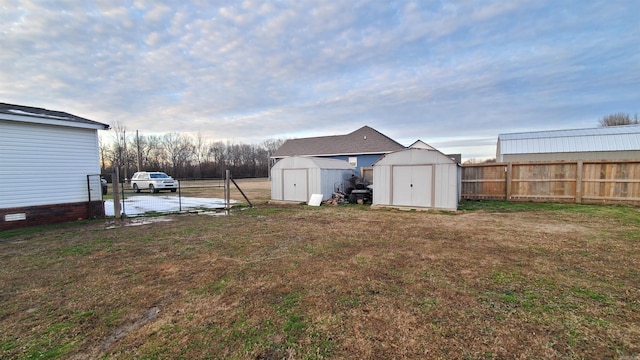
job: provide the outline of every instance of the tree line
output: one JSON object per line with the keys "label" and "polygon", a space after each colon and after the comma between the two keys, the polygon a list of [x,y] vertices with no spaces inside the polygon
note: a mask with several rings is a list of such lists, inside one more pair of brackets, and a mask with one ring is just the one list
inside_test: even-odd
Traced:
{"label": "tree line", "polygon": [[216,141],[212,141],[199,134],[195,136],[174,132],[161,135],[142,135],[137,132],[129,132],[121,123],[115,123],[112,127],[110,134],[100,139],[99,149],[100,155],[101,173],[109,178],[117,167],[121,179],[129,178],[137,171],[162,171],[178,179],[199,179],[224,178],[226,170],[230,170],[234,178],[268,177],[270,156],[284,143],[285,139],[268,139],[257,145]]}
{"label": "tree line", "polygon": [[615,126],[631,125],[640,124],[637,112],[633,117],[629,114],[625,113],[614,113],[603,117],[598,124],[602,127]]}

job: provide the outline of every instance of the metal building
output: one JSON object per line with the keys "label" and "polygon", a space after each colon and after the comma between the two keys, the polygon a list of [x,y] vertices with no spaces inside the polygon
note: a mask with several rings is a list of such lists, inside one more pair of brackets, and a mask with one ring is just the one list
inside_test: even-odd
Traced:
{"label": "metal building", "polygon": [[627,125],[585,129],[548,131],[500,134],[498,138],[496,157],[496,162],[520,162],[553,161],[598,160],[628,160],[640,158],[640,125]]}
{"label": "metal building", "polygon": [[373,207],[422,208],[435,209],[456,210],[460,199],[461,168],[453,159],[437,150],[412,148],[387,154],[375,163],[373,167]]}
{"label": "metal building", "polygon": [[349,179],[354,173],[354,167],[346,161],[326,158],[293,156],[281,159],[271,169],[271,199],[279,201],[304,202],[308,202],[312,194],[322,194],[322,200],[330,199],[336,190],[345,191]]}

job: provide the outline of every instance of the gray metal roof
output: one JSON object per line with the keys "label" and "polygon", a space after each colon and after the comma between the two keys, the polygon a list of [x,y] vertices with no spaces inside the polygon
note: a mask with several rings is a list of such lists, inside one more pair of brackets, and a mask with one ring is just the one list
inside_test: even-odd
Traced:
{"label": "gray metal roof", "polygon": [[40,108],[18,105],[4,103],[0,103],[0,114],[3,114],[19,116],[23,116],[48,120],[53,120],[92,125],[101,127],[105,129],[109,129],[109,125],[98,122],[77,116],[64,112],[51,110]]}
{"label": "gray metal roof", "polygon": [[565,152],[623,151],[640,150],[640,125],[628,125],[624,126],[617,126],[585,129],[546,131],[520,133],[500,134],[498,138],[499,151],[503,154],[552,153]]}
{"label": "gray metal roof", "polygon": [[327,158],[308,157],[321,169],[353,169],[354,167],[346,161]]}
{"label": "gray metal roof", "polygon": [[349,134],[343,135],[306,138],[292,139],[288,140],[274,153],[272,157],[277,158],[292,156],[324,156],[347,155],[370,154],[382,154],[404,149],[405,147],[374,129],[367,126],[365,126]]}
{"label": "gray metal roof", "polygon": [[355,168],[346,161],[329,158],[325,158],[301,156],[294,156],[283,159],[276,164],[273,168],[289,168],[287,167],[300,168],[304,167],[308,168],[331,169],[348,170],[352,170]]}

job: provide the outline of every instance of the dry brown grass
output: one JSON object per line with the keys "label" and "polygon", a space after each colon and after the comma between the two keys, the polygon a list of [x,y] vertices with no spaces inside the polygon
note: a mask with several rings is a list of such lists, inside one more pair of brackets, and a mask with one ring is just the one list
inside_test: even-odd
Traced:
{"label": "dry brown grass", "polygon": [[[204,197],[224,198],[224,181],[220,180],[209,180],[189,181],[181,180],[181,193],[183,196]],[[253,179],[239,179],[235,181],[252,203],[267,203],[270,199],[270,183],[268,179],[264,178],[257,178]],[[245,199],[236,186],[232,183],[230,189],[230,194],[232,199],[236,200],[241,204],[247,204]]]}
{"label": "dry brown grass", "polygon": [[0,250],[0,358],[163,358],[309,359],[332,358],[611,358],[640,355],[640,315],[638,231],[640,212],[637,208],[560,207],[507,212],[465,211],[454,213],[372,210],[363,206],[318,207],[267,205],[264,184],[255,183],[254,188],[244,182],[241,186],[259,206],[245,210],[236,209],[231,216],[171,215],[170,221],[130,227],[110,220],[1,233]]}

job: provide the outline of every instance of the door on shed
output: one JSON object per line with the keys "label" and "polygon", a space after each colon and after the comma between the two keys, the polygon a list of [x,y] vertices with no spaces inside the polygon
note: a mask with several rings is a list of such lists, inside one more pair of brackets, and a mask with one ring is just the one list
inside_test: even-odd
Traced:
{"label": "door on shed", "polygon": [[401,206],[407,206],[432,207],[432,179],[433,167],[430,165],[418,165],[416,166],[393,166],[392,177],[392,205]]}
{"label": "door on shed", "polygon": [[307,190],[308,186],[307,169],[283,169],[283,200],[288,201],[307,201],[308,197]]}

